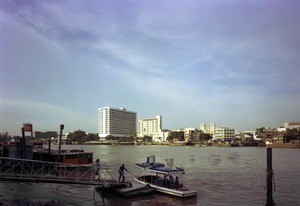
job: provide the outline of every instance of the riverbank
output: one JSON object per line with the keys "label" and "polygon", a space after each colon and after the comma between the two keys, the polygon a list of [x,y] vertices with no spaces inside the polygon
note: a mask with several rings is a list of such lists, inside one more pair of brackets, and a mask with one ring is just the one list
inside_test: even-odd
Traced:
{"label": "riverbank", "polygon": [[274,143],[266,145],[267,144],[261,144],[255,143],[257,144],[251,143],[236,143],[220,142],[207,144],[189,143],[165,143],[167,142],[159,143],[138,143],[140,144],[133,143],[127,142],[129,143],[123,143],[125,142],[119,143],[98,142],[94,142],[92,143],[72,144],[75,145],[109,145],[113,146],[118,145],[144,145],[163,146],[187,146],[206,147],[263,147],[282,148],[300,148],[300,144],[290,143]]}
{"label": "riverbank", "polygon": [[273,148],[291,148],[300,149],[300,144],[290,143],[271,143],[273,144],[269,144],[266,146]]}

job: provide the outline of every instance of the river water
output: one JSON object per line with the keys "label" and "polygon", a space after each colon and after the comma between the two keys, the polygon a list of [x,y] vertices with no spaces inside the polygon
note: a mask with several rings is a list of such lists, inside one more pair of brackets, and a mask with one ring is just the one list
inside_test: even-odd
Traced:
{"label": "river water", "polygon": [[[128,199],[112,196],[101,198],[100,194],[96,193],[93,200],[94,188],[90,186],[64,185],[52,184],[16,183],[0,183],[0,194],[5,204],[11,204],[20,205],[20,200],[43,201],[50,201],[54,200],[62,205],[120,205],[124,206],[177,205],[190,206],[201,205],[266,205],[266,148],[251,147],[236,147],[232,148],[224,147],[203,147],[181,146],[148,146],[144,145],[136,146],[76,145],[63,145],[62,149],[81,148],[85,150],[94,152],[94,160],[99,158],[102,166],[113,167],[117,168],[123,163],[130,172],[137,175],[139,174],[138,169],[134,167],[134,163],[139,162],[145,162],[148,155],[155,155],[156,162],[164,162],[166,158],[174,157],[174,165],[185,169],[186,173],[183,180],[185,185],[198,191],[198,197],[183,199],[162,194],[157,194],[141,197]],[[300,149],[273,149],[273,170],[275,174],[275,190],[273,193],[273,198],[276,205],[300,205]],[[133,176],[129,173],[124,174],[133,182]]]}

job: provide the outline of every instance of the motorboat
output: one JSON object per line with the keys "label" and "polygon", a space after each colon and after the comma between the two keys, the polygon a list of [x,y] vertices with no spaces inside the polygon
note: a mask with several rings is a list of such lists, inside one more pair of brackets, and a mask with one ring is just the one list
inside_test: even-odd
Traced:
{"label": "motorboat", "polygon": [[173,167],[174,160],[171,158],[166,159],[167,165],[158,162],[157,164],[155,161],[155,157],[156,156],[152,155],[147,157],[147,161],[144,163],[136,163],[135,166],[141,170],[142,175],[133,177],[137,183],[154,188],[159,192],[179,197],[183,198],[186,197],[196,196],[198,192],[194,189],[190,189],[185,186],[182,181],[182,177],[185,173],[184,169],[177,167]]}

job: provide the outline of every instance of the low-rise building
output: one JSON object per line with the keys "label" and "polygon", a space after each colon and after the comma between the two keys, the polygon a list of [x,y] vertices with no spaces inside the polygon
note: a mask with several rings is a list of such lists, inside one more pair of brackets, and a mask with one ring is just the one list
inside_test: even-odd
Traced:
{"label": "low-rise building", "polygon": [[287,129],[296,129],[300,128],[300,122],[285,122],[284,124],[284,128]]}
{"label": "low-rise building", "polygon": [[235,137],[235,129],[234,129],[227,127],[223,127],[215,129],[214,139],[216,140],[217,139],[227,140],[234,139]]}

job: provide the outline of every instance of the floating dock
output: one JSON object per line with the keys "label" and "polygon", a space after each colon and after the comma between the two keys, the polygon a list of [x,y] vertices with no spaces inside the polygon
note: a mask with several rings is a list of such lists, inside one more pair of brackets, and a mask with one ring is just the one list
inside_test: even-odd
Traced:
{"label": "floating dock", "polygon": [[157,191],[156,190],[155,188],[148,186],[141,185],[136,183],[134,183],[130,186],[125,188],[119,189],[115,192],[118,192],[116,193],[123,197],[128,198],[139,196],[152,194]]}
{"label": "floating dock", "polygon": [[96,187],[96,190],[102,193],[100,194],[103,195],[117,195],[122,197],[129,198],[146,195],[152,194],[157,191],[156,190],[155,188],[148,186],[141,185],[136,183],[127,182],[125,183],[116,183],[103,185],[103,184]]}

